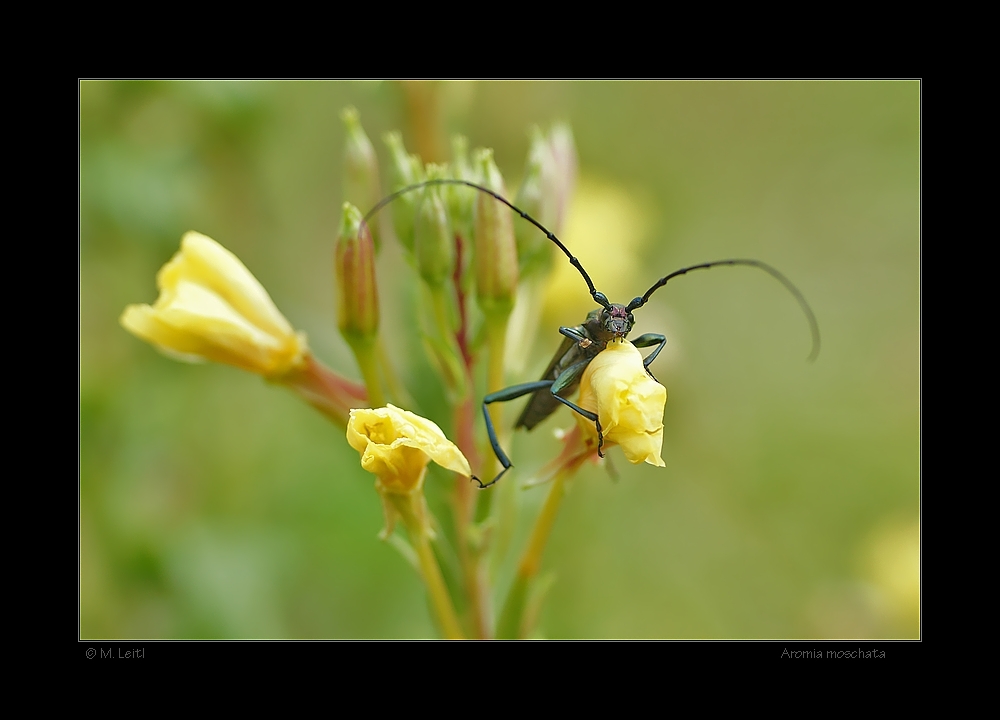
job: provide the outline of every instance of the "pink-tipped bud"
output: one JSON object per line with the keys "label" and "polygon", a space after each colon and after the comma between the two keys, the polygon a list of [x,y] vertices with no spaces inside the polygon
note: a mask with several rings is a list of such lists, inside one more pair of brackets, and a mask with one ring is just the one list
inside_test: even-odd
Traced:
{"label": "pink-tipped bud", "polygon": [[562,231],[575,188],[578,169],[578,161],[573,134],[569,125],[564,123],[554,125],[549,134],[549,142],[556,169],[556,182],[557,194],[556,212],[552,229],[557,235]]}
{"label": "pink-tipped bud", "polygon": [[362,215],[356,207],[345,202],[343,206],[342,220],[336,246],[334,267],[338,290],[338,326],[342,334],[349,343],[360,340],[373,339],[377,334],[379,323],[379,309],[375,270],[375,254],[374,243],[367,224],[362,224]]}
{"label": "pink-tipped bud", "polygon": [[[558,233],[555,228],[559,195],[557,184],[557,169],[551,146],[538,127],[532,129],[532,138],[524,178],[515,201],[516,205],[547,227]],[[550,266],[554,246],[537,228],[529,223],[517,223],[516,230],[518,256],[521,272],[526,275]]]}

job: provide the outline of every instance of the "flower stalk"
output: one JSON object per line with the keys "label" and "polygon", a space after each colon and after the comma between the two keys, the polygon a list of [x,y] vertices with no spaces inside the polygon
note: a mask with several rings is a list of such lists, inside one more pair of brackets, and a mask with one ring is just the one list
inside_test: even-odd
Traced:
{"label": "flower stalk", "polygon": [[427,588],[429,598],[440,630],[446,639],[464,639],[464,634],[437,560],[431,545],[431,533],[428,522],[426,505],[422,493],[405,494],[387,493],[382,496],[390,503],[405,527],[418,560],[422,578]]}
{"label": "flower stalk", "polygon": [[380,335],[377,341],[376,350],[379,375],[391,401],[400,406],[416,408],[416,403],[398,377],[393,363],[386,349],[384,340]]}
{"label": "flower stalk", "polygon": [[309,353],[302,367],[283,376],[275,382],[286,386],[340,427],[346,427],[351,409],[368,405],[368,395],[364,387],[342,377],[326,366]]}

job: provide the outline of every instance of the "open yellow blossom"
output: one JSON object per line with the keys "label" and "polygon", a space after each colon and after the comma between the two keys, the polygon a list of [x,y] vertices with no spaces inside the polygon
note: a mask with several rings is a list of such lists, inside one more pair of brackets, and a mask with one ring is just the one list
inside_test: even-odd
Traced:
{"label": "open yellow blossom", "polygon": [[[606,444],[614,443],[621,446],[627,460],[635,464],[644,462],[661,467],[666,466],[661,457],[663,430],[663,414],[667,396],[667,390],[647,374],[638,349],[628,341],[616,340],[608,343],[606,349],[597,355],[586,369],[581,379],[579,406],[598,414]],[[594,423],[578,415],[582,430],[596,437],[596,429]]]}
{"label": "open yellow blossom", "polygon": [[121,326],[175,358],[191,361],[208,360],[232,365],[273,379],[303,366],[308,351],[304,334],[295,332],[287,320],[278,310],[264,288],[235,255],[207,236],[189,231],[182,239],[180,251],[157,273],[157,284],[160,294],[154,305],[129,305],[120,318]]}
{"label": "open yellow blossom", "polygon": [[427,465],[432,460],[443,468],[471,477],[471,467],[459,448],[449,441],[434,422],[390,404],[383,408],[351,410],[347,430],[347,439],[350,445],[360,453],[362,467],[377,476],[377,487],[382,493],[407,494],[418,492],[422,487]]}

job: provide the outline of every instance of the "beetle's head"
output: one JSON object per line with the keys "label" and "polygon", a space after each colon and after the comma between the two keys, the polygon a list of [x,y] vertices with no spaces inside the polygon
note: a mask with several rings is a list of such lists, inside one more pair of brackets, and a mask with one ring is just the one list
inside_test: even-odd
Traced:
{"label": "beetle's head", "polygon": [[630,332],[634,324],[634,317],[630,309],[624,305],[608,302],[603,293],[597,292],[594,297],[604,307],[600,315],[600,321],[605,332],[623,338]]}

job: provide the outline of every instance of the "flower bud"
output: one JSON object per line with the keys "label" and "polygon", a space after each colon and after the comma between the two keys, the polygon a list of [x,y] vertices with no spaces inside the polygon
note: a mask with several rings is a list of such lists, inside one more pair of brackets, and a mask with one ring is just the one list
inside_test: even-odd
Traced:
{"label": "flower bud", "polygon": [[[550,144],[536,126],[532,132],[532,139],[524,178],[518,192],[515,204],[548,228],[558,233],[555,229],[556,211],[558,205],[557,168]],[[553,244],[531,223],[517,223],[515,230],[519,263],[522,274],[528,274],[548,267],[551,263]]]}
{"label": "flower bud", "polygon": [[[579,406],[597,414],[602,427],[605,444],[620,444],[629,463],[644,462],[661,467],[665,465],[661,457],[663,429],[663,414],[667,396],[666,388],[648,376],[638,349],[627,340],[614,340],[588,364],[581,379]],[[582,431],[591,436],[597,436],[594,422],[577,415]]]}
{"label": "flower bud", "polygon": [[[383,139],[390,152],[391,157],[390,172],[390,179],[393,192],[423,181],[420,159],[414,155],[408,155],[399,132],[395,131],[386,134]],[[422,196],[422,191],[417,190],[400,196],[391,205],[394,230],[401,244],[412,253],[414,249],[414,217]]]}
{"label": "flower bud", "polygon": [[[414,222],[414,251],[419,273],[428,284],[434,287],[438,287],[449,281],[454,271],[455,259],[455,242],[450,226],[447,208],[442,196],[442,186],[430,186],[425,189]],[[427,180],[437,179],[446,177],[446,166],[431,164],[427,166]]]}
{"label": "flower bud", "polygon": [[[444,187],[447,193],[449,209],[454,232],[470,243],[473,236],[474,216],[476,200],[479,193],[471,187],[456,185],[449,185]],[[459,135],[452,137],[452,154],[451,173],[453,178],[477,183],[478,177],[469,161],[468,152],[468,141],[466,137]]]}
{"label": "flower bud", "polygon": [[552,230],[558,235],[562,232],[566,218],[575,188],[578,166],[578,160],[572,130],[568,124],[562,123],[555,125],[549,133],[549,143],[555,167],[555,185],[557,192],[557,198]]}
{"label": "flower bud", "polygon": [[236,256],[208,237],[195,232],[187,232],[182,239],[180,251],[157,273],[157,284],[160,294],[154,305],[129,305],[119,320],[125,329],[175,358],[188,361],[209,360],[231,365],[275,379],[306,366],[308,351],[305,334],[295,332],[287,320],[278,310],[264,288]]}
{"label": "flower bud", "polygon": [[334,267],[338,290],[338,326],[342,334],[349,343],[376,338],[379,322],[379,310],[374,261],[374,244],[367,224],[363,224],[361,212],[346,201],[343,206],[342,220],[336,245]]}
{"label": "flower bud", "polygon": [[[475,256],[477,291],[477,298],[485,313],[494,310],[509,312],[513,304],[518,282],[518,269],[516,243],[513,230],[513,215],[509,208],[485,193],[479,193],[476,202],[475,227]],[[475,164],[482,178],[482,184],[502,196],[507,197],[503,179],[493,159],[493,150],[477,150]]]}
{"label": "flower bud", "polygon": [[[345,149],[345,163],[343,181],[344,200],[367,212],[381,199],[378,163],[375,151],[360,122],[357,110],[349,106],[341,113],[341,118],[344,123],[346,132]],[[377,250],[380,246],[380,235],[377,228],[373,226],[372,235]],[[378,222],[377,218],[371,222],[376,226]]]}

